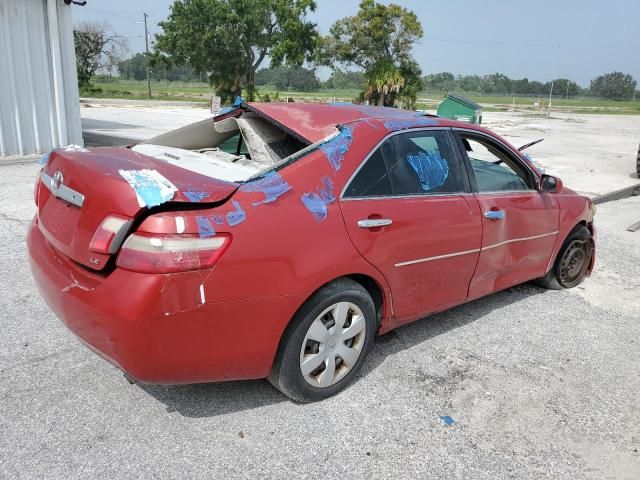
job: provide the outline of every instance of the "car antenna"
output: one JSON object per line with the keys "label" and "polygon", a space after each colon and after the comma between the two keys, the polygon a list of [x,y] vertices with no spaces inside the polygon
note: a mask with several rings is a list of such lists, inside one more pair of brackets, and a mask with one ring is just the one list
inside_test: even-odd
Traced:
{"label": "car antenna", "polygon": [[545,139],[543,138],[523,145],[518,148],[518,151],[522,151],[530,147],[543,141]]}

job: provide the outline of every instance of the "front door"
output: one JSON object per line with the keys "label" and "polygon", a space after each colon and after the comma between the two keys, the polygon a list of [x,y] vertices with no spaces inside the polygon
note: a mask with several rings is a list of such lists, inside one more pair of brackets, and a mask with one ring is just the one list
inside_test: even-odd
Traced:
{"label": "front door", "polygon": [[505,145],[490,136],[476,132],[460,130],[456,132],[460,139],[459,144],[466,153],[473,174],[471,179],[481,211],[483,228],[481,253],[469,290],[469,299],[473,299],[544,275],[558,234],[559,212],[557,201],[551,194],[538,192],[535,175],[521,159]]}
{"label": "front door", "polygon": [[432,312],[442,310],[465,301],[469,284],[478,259],[481,240],[481,218],[477,202],[470,190],[467,173],[450,130],[435,128],[392,134],[369,156],[343,192],[340,204],[350,237],[360,253],[383,273],[391,287],[394,316],[399,323],[413,320]]}

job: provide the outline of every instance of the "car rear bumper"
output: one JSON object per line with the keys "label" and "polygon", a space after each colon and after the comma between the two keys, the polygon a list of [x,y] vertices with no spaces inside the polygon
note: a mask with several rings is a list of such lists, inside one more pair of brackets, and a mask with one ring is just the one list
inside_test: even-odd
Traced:
{"label": "car rear bumper", "polygon": [[144,383],[191,383],[226,380],[261,378],[268,376],[283,330],[303,299],[294,296],[286,296],[215,303],[202,303],[196,282],[202,282],[202,270],[196,278],[192,273],[153,275],[116,269],[107,275],[95,274],[78,265],[54,249],[41,234],[36,217],[29,230],[27,241],[33,278],[44,300],[65,325],[91,349],[135,379]]}

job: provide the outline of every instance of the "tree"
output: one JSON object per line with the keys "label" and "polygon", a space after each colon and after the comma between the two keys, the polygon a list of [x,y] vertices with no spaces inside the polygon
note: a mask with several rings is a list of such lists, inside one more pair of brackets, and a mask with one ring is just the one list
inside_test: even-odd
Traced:
{"label": "tree", "polygon": [[365,82],[364,72],[358,71],[344,71],[336,67],[332,72],[331,76],[324,82],[323,87],[329,89],[361,89]]}
{"label": "tree", "polygon": [[74,27],[74,40],[78,83],[81,88],[89,85],[91,79],[98,71],[103,70],[111,74],[121,60],[123,55],[127,48],[125,40],[114,33],[108,23],[90,22],[83,22]]}
{"label": "tree", "polygon": [[425,88],[430,91],[447,93],[451,92],[455,90],[457,84],[455,76],[449,72],[442,72],[434,74],[427,75],[424,79]]}
{"label": "tree", "polygon": [[619,72],[614,72],[597,77],[591,81],[590,90],[590,94],[593,96],[611,99],[619,99],[632,98],[636,87],[637,83],[630,75]]}
{"label": "tree", "polygon": [[146,80],[146,71],[147,59],[145,54],[138,53],[128,59],[121,60],[118,65],[118,71],[121,77],[125,79],[142,80]]}
{"label": "tree", "polygon": [[317,36],[316,25],[306,19],[308,11],[315,11],[316,5],[315,0],[177,0],[173,3],[168,20],[159,23],[164,32],[156,36],[155,56],[161,56],[170,62],[181,64],[189,64],[198,72],[208,72],[209,83],[216,87],[216,93],[225,100],[241,94],[241,89],[246,86],[248,99],[253,100],[255,96],[255,73],[266,57],[270,58],[272,67],[284,64],[301,66],[315,48]]}
{"label": "tree", "polygon": [[280,90],[287,90],[302,91],[306,92],[315,90],[320,87],[320,83],[316,75],[315,71],[301,67],[291,67],[281,66],[257,71],[255,77],[256,85],[273,85]]}
{"label": "tree", "polygon": [[420,70],[411,53],[413,46],[423,35],[423,29],[414,12],[395,4],[385,5],[377,3],[373,0],[362,0],[357,14],[337,21],[331,28],[329,35],[321,39],[321,48],[318,58],[320,63],[333,66],[337,63],[343,65],[360,67],[365,72],[366,84],[363,94],[364,99],[388,106],[393,106],[397,99],[406,99],[410,104],[415,103],[415,94],[421,85]]}

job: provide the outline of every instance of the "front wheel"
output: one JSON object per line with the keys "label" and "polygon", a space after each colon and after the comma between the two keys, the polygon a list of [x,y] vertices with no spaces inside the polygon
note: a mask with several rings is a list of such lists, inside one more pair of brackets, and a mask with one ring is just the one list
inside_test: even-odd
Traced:
{"label": "front wheel", "polygon": [[584,225],[574,229],[565,241],[559,252],[553,267],[543,278],[537,280],[536,283],[541,286],[550,289],[557,290],[565,288],[572,288],[580,284],[584,279],[591,263],[592,255],[592,246],[591,233]]}
{"label": "front wheel", "polygon": [[294,317],[283,337],[269,380],[278,390],[297,402],[310,402],[324,399],[341,391],[354,377],[362,365],[373,343],[377,322],[374,304],[368,292],[358,283],[349,279],[341,279],[324,287],[317,292],[305,303]]}

